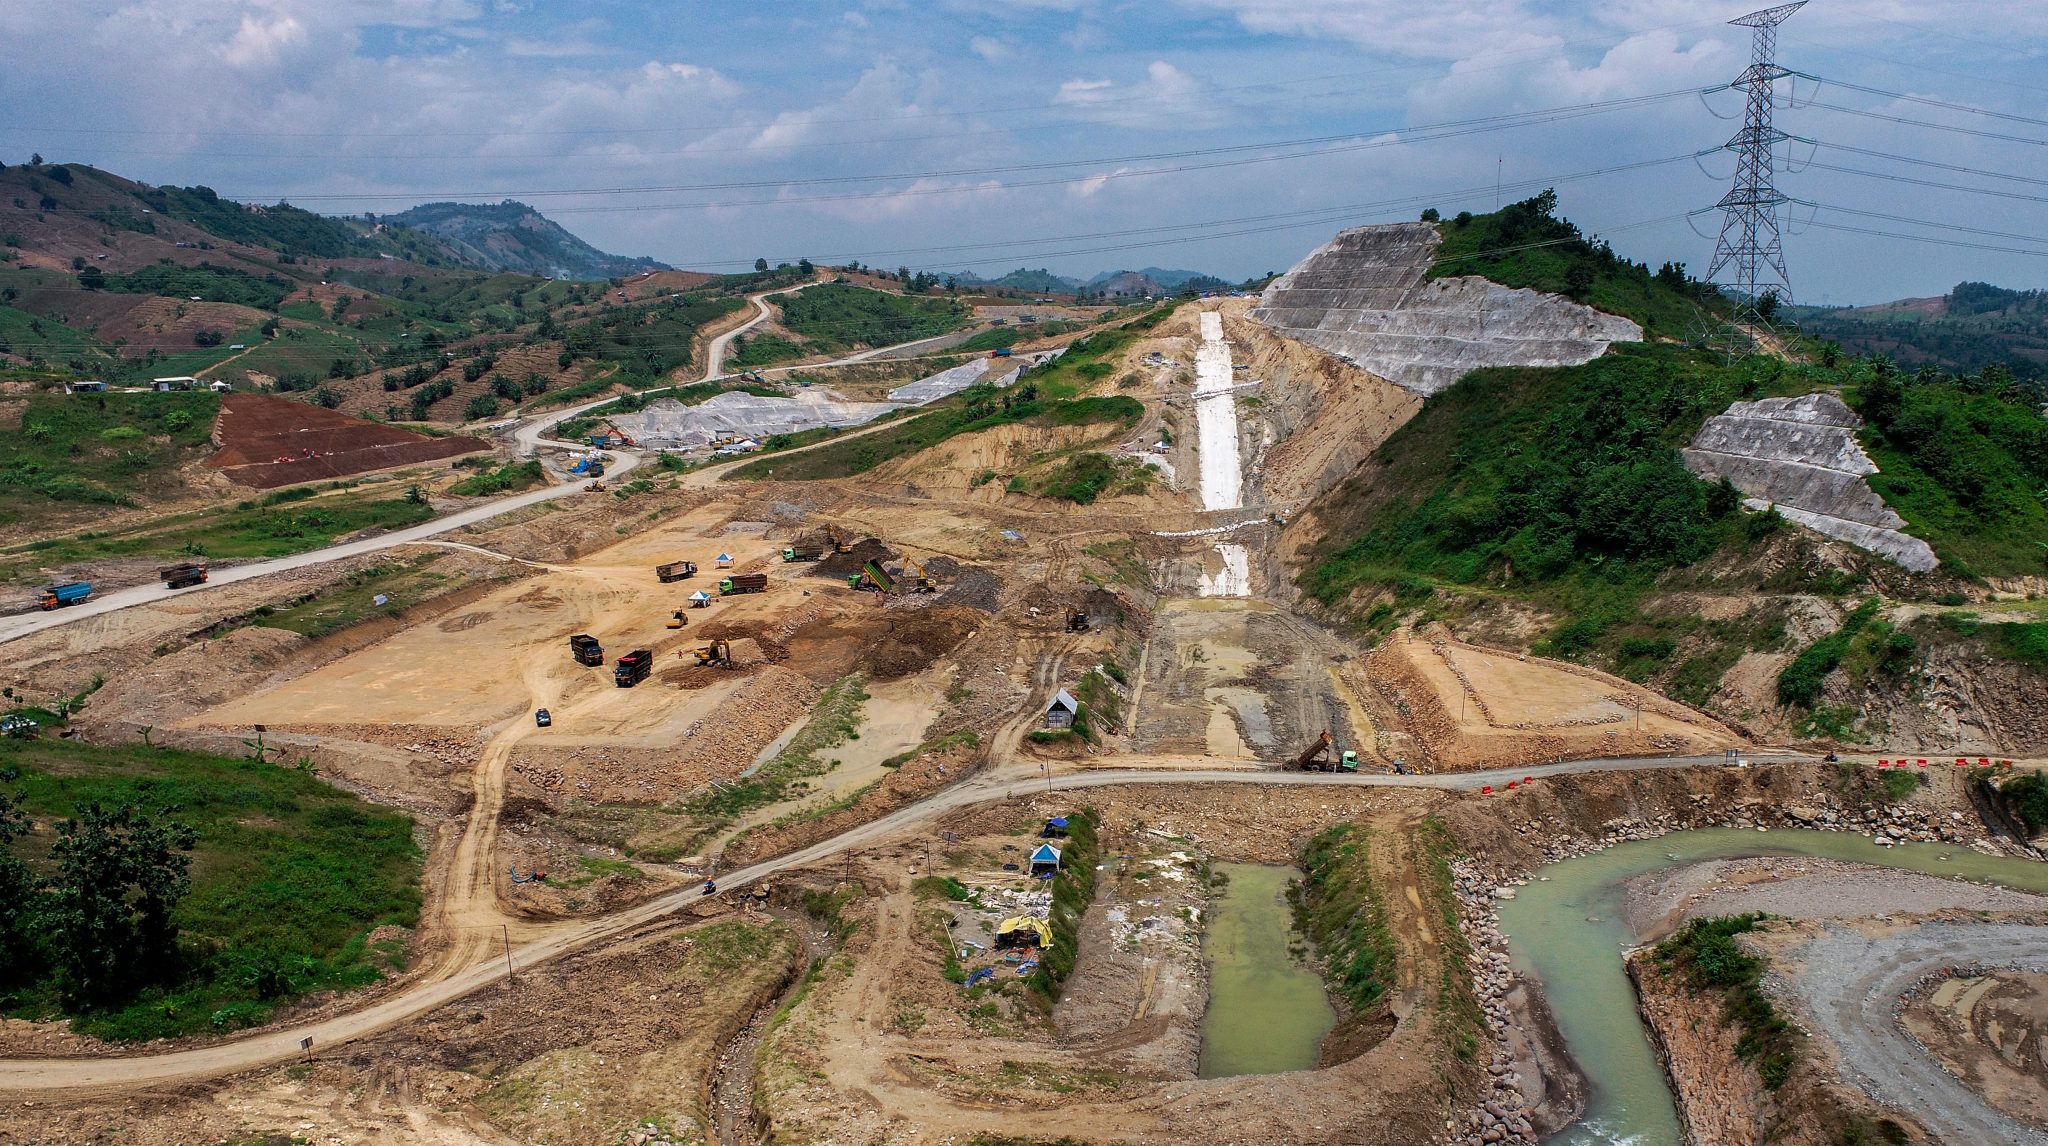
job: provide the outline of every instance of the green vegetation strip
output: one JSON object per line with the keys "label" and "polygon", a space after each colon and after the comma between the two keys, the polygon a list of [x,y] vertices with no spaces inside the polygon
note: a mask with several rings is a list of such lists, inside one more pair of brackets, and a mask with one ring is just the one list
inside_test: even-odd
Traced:
{"label": "green vegetation strip", "polygon": [[1797,1045],[1795,1032],[1761,989],[1764,960],[1743,950],[1735,936],[1754,930],[1766,916],[1758,912],[1726,917],[1692,919],[1675,934],[1652,949],[1659,966],[1695,992],[1720,992],[1724,1019],[1737,1024],[1742,1033],[1734,1049],[1739,1057],[1753,1064],[1765,1086],[1774,1090],[1785,1082],[1796,1059]]}
{"label": "green vegetation strip", "polygon": [[1100,852],[1099,841],[1100,816],[1094,808],[1084,808],[1069,815],[1068,836],[1061,848],[1060,870],[1052,882],[1052,900],[1049,917],[1053,937],[1050,946],[1040,951],[1039,966],[1025,979],[1030,989],[1048,1002],[1057,1001],[1077,961],[1080,926],[1095,893]]}
{"label": "green vegetation strip", "polygon": [[507,463],[494,468],[483,468],[476,473],[451,485],[447,491],[455,496],[482,497],[528,489],[546,483],[547,479],[538,458]]}
{"label": "green vegetation strip", "polygon": [[18,579],[43,567],[108,558],[266,558],[284,556],[327,546],[340,537],[370,529],[396,529],[430,520],[436,515],[424,495],[385,499],[353,492],[321,497],[313,487],[297,487],[222,509],[176,515],[125,529],[102,532],[93,531],[35,542],[0,559],[0,580]]}
{"label": "green vegetation strip", "polygon": [[16,430],[0,434],[0,524],[32,522],[58,504],[130,505],[137,495],[163,495],[181,486],[175,469],[211,451],[210,435],[219,407],[217,396],[209,393],[93,394],[45,394],[28,397]]}
{"label": "green vegetation strip", "polygon": [[775,804],[801,789],[806,778],[827,774],[838,762],[821,758],[821,753],[857,738],[862,708],[868,698],[859,675],[849,675],[832,684],[820,697],[809,720],[784,748],[747,778],[718,788],[692,801],[687,810],[707,820],[724,821],[755,809]]}
{"label": "green vegetation strip", "polygon": [[309,768],[133,745],[110,746],[45,740],[0,743],[0,768],[19,774],[1,787],[35,826],[25,834],[0,830],[0,1005],[18,1017],[70,1016],[78,1030],[109,1039],[140,1040],[243,1027],[264,1021],[276,1005],[310,992],[364,985],[403,965],[403,941],[367,943],[373,928],[417,923],[422,862],[409,817],[371,805],[323,782]]}
{"label": "green vegetation strip", "polygon": [[1397,948],[1386,922],[1384,907],[1370,877],[1370,833],[1364,826],[1342,822],[1311,838],[1301,858],[1304,877],[1291,891],[1298,926],[1310,937],[1324,962],[1324,974],[1332,992],[1345,1001],[1354,1014],[1378,1006],[1394,979]]}
{"label": "green vegetation strip", "polygon": [[1776,683],[1778,699],[1782,704],[1812,707],[1819,698],[1826,676],[1837,668],[1847,654],[1856,635],[1874,618],[1881,603],[1878,598],[1872,597],[1863,602],[1845,618],[1840,628],[1808,647],[1781,671]]}

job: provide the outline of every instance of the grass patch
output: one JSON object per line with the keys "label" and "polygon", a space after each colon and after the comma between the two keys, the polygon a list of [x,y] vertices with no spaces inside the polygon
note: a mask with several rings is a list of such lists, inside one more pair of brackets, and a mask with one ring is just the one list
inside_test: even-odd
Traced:
{"label": "grass patch", "polygon": [[225,508],[175,515],[114,531],[93,531],[37,542],[0,560],[0,578],[15,579],[40,567],[108,558],[180,559],[195,556],[225,559],[278,557],[327,546],[341,537],[369,529],[396,529],[430,520],[436,515],[427,502],[354,493],[317,497],[311,487],[298,487]]}
{"label": "grass patch", "polygon": [[[434,553],[413,561],[377,565],[349,573],[339,584],[284,608],[260,607],[253,621],[256,626],[289,630],[311,638],[321,637],[376,617],[396,616],[407,608],[437,594],[452,578],[429,568],[445,554]],[[382,605],[376,602],[378,596],[386,598]]]}
{"label": "grass patch", "polygon": [[946,751],[957,746],[972,748],[978,747],[980,742],[978,733],[971,729],[959,729],[934,739],[923,742],[913,748],[884,759],[879,766],[886,768],[897,768],[928,754]]}
{"label": "grass patch", "polygon": [[45,393],[27,398],[18,430],[0,435],[0,525],[34,521],[63,506],[130,505],[139,497],[165,496],[184,488],[176,469],[212,451],[210,436],[219,398],[211,393],[89,394],[68,395]]}
{"label": "grass patch", "polygon": [[868,698],[857,675],[844,677],[825,690],[805,725],[784,748],[748,778],[717,789],[691,802],[687,810],[706,820],[725,821],[749,811],[774,804],[807,788],[806,779],[828,773],[836,762],[821,759],[821,753],[857,737],[862,707]]}
{"label": "grass patch", "polygon": [[[103,1038],[137,1041],[262,1023],[277,1004],[315,990],[354,988],[377,980],[402,957],[397,949],[373,950],[366,935],[380,925],[414,926],[419,912],[422,857],[413,842],[410,816],[378,808],[321,781],[307,768],[139,746],[95,746],[66,741],[0,742],[0,767],[19,770],[25,809],[40,819],[67,816],[82,802],[167,809],[170,817],[197,830],[189,892],[172,914],[182,932],[180,964],[166,982],[119,1009],[73,1015],[75,1028]],[[40,982],[6,992],[3,1006],[18,1016],[61,1014],[53,986]],[[46,828],[19,845],[32,864],[40,864],[53,836]]]}
{"label": "grass patch", "polygon": [[[969,321],[972,312],[963,304],[948,298],[898,295],[847,284],[823,284],[799,292],[770,296],[768,301],[782,309],[781,326],[806,340],[805,354],[849,348],[857,345],[880,346],[918,340],[958,329]],[[765,339],[749,339],[749,349]]]}
{"label": "grass patch", "polygon": [[1570,297],[1594,308],[1633,319],[1649,334],[1683,338],[1692,333],[1707,310],[1726,310],[1714,287],[1688,278],[1681,264],[1667,264],[1654,273],[1648,266],[1617,257],[1607,245],[1586,240],[1573,223],[1555,216],[1557,201],[1554,191],[1547,191],[1489,214],[1462,215],[1437,227],[1442,239],[1429,277],[1477,275],[1510,287],[1526,287]]}
{"label": "grass patch", "polygon": [[1826,677],[1838,667],[1847,654],[1856,635],[1875,617],[1881,602],[1874,597],[1863,602],[1846,617],[1837,631],[1817,641],[1802,652],[1780,672],[1776,685],[1778,701],[1785,705],[1812,708],[1819,699]]}
{"label": "grass patch", "polygon": [[1652,950],[1659,966],[1695,992],[1718,992],[1723,998],[1723,1018],[1738,1025],[1742,1033],[1735,1047],[1737,1055],[1754,1066],[1766,1087],[1775,1090],[1785,1082],[1797,1057],[1796,1033],[1761,989],[1764,960],[1743,950],[1735,937],[1753,930],[1766,916],[1759,912],[1726,917],[1694,919]]}
{"label": "grass patch", "polygon": [[1311,939],[1324,962],[1324,976],[1332,993],[1344,1000],[1355,1014],[1379,1005],[1393,982],[1398,951],[1386,921],[1384,907],[1371,880],[1369,863],[1370,833],[1360,825],[1343,822],[1311,838],[1302,855],[1304,878],[1289,889],[1298,928]]}
{"label": "grass patch", "polygon": [[[1019,385],[1001,390],[985,384],[971,387],[930,409],[888,428],[786,457],[763,458],[731,471],[727,480],[814,480],[845,477],[867,472],[890,460],[920,452],[956,436],[1015,423],[1047,425],[1111,425],[1127,430],[1143,415],[1143,406],[1133,399],[1119,397],[1048,401],[1031,385]],[[798,434],[781,443],[772,438],[766,445],[781,449],[819,439]]]}
{"label": "grass patch", "polygon": [[1112,496],[1141,493],[1150,485],[1155,472],[1136,458],[1087,451],[1072,456],[1038,482],[1035,491],[1038,495],[1083,505],[1091,504],[1106,493]]}
{"label": "grass patch", "polygon": [[492,469],[484,469],[451,485],[446,491],[454,496],[469,497],[481,497],[523,490],[546,484],[547,480],[538,458],[523,461],[509,462]]}

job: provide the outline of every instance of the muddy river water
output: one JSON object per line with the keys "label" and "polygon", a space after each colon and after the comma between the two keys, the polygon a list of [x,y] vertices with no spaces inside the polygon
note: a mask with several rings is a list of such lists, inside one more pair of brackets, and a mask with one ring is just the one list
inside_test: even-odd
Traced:
{"label": "muddy river water", "polygon": [[1210,967],[1210,996],[1204,1019],[1198,1076],[1206,1078],[1305,1070],[1316,1066],[1320,1044],[1336,1022],[1320,976],[1295,959],[1288,949],[1294,930],[1284,890],[1299,873],[1287,867],[1245,864],[1218,864],[1214,869],[1228,877],[1227,889],[1215,902],[1202,945]]}
{"label": "muddy river water", "polygon": [[1618,845],[1603,852],[1546,865],[1500,909],[1500,923],[1516,966],[1540,979],[1566,1043],[1590,1082],[1587,1116],[1548,1142],[1570,1146],[1677,1143],[1681,1136],[1673,1100],[1637,1010],[1635,996],[1621,964],[1622,953],[1638,942],[1620,918],[1625,881],[1647,872],[1709,860],[1765,856],[1813,856],[1969,879],[2029,891],[2048,892],[2048,864],[1986,856],[1954,845],[1906,844],[1884,848],[1861,836],[1819,831],[1702,829]]}

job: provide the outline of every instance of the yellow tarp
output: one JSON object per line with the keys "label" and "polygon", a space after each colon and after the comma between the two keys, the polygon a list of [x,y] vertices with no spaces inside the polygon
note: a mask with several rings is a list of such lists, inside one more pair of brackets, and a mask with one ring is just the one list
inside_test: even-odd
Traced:
{"label": "yellow tarp", "polygon": [[1005,918],[997,927],[996,934],[999,940],[1020,931],[1028,931],[1037,937],[1037,946],[1049,946],[1052,938],[1050,926],[1046,921],[1030,917],[1020,917]]}

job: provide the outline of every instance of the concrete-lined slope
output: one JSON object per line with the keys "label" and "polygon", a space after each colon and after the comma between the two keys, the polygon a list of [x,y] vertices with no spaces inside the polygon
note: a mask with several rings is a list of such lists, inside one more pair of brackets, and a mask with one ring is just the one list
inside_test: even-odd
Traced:
{"label": "concrete-lined slope", "polygon": [[1914,572],[1929,572],[1940,563],[1926,542],[1902,532],[1906,523],[1864,480],[1879,469],[1855,440],[1861,421],[1834,393],[1817,393],[1790,398],[1769,398],[1732,404],[1726,412],[1707,420],[1683,454],[1689,468],[1711,481],[1725,477],[1746,495],[1755,509],[1774,504],[1781,514],[1822,534],[1877,553]]}
{"label": "concrete-lined slope", "polygon": [[1355,228],[1343,231],[1269,286],[1252,317],[1275,330],[1338,355],[1375,374],[1426,396],[1441,390],[1472,369],[1489,366],[1547,366],[1580,364],[1600,355],[1612,341],[1641,341],[1642,331],[1635,323],[1540,291],[1509,288],[1473,276],[1425,280],[1440,238],[1433,224],[1409,223]]}

